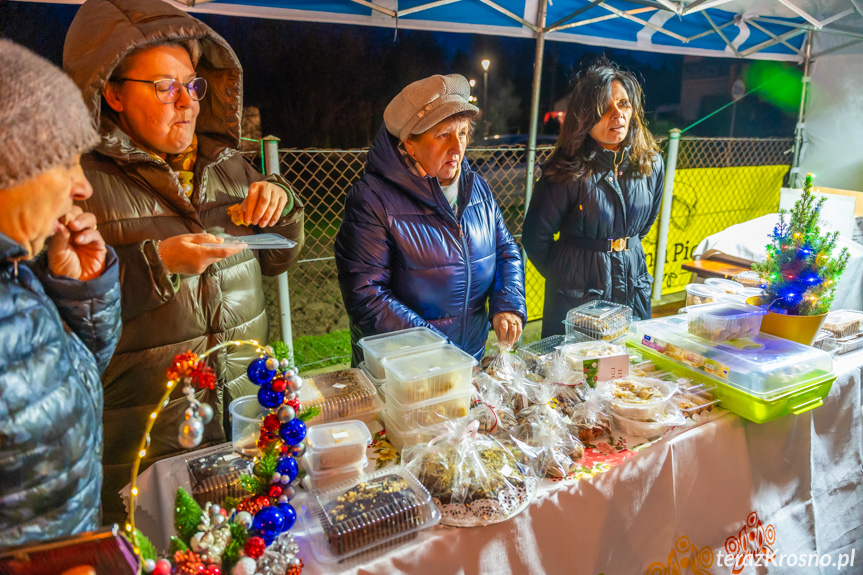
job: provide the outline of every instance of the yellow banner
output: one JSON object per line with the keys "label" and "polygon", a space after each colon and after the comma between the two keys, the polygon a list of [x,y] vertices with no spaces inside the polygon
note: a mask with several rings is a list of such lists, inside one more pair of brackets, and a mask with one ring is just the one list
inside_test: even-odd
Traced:
{"label": "yellow banner", "polygon": [[[788,166],[745,167],[681,169],[676,172],[662,293],[669,294],[681,291],[690,280],[691,273],[681,269],[682,264],[693,259],[693,251],[704,238],[736,224],[778,211],[780,191]],[[542,318],[544,294],[544,279],[528,260],[526,267],[527,308],[529,320]],[[658,219],[642,242],[647,258],[647,268],[652,274],[655,267],[655,255],[659,224]]]}

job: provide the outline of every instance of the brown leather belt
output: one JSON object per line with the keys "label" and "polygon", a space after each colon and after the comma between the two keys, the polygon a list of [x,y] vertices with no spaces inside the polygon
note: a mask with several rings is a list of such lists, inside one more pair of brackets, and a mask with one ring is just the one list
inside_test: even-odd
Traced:
{"label": "brown leather belt", "polygon": [[614,239],[590,239],[570,237],[562,239],[567,244],[582,249],[599,252],[607,252],[607,253],[627,251],[634,248],[640,244],[640,238],[636,237],[630,237]]}

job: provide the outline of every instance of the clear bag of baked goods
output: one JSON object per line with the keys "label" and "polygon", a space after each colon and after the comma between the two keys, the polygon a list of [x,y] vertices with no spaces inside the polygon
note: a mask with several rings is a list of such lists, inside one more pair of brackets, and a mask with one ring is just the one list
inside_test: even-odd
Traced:
{"label": "clear bag of baked goods", "polygon": [[585,388],[583,402],[576,405],[568,413],[572,428],[582,443],[594,443],[598,438],[609,435],[612,425],[612,417],[609,411],[606,396],[602,391],[595,388]]}
{"label": "clear bag of baked goods", "polygon": [[534,471],[540,476],[556,478],[564,478],[575,469],[584,452],[584,447],[577,437],[573,435],[570,429],[570,420],[558,410],[553,388],[549,386],[543,386],[536,397],[536,402],[517,414],[520,424],[511,434],[512,439],[530,459]]}
{"label": "clear bag of baked goods", "polygon": [[484,370],[489,376],[501,381],[510,382],[517,378],[524,377],[526,373],[525,364],[524,360],[512,351],[512,347],[508,344],[498,342],[496,349],[496,353],[493,352],[491,361]]}
{"label": "clear bag of baked goods", "polygon": [[427,444],[406,449],[402,456],[405,466],[429,492],[441,513],[441,524],[462,527],[488,525],[504,521],[521,512],[531,501],[535,495],[538,479],[529,466],[521,464],[511,451],[495,438],[478,432],[479,421],[450,422],[445,433],[435,438]]}
{"label": "clear bag of baked goods", "polygon": [[472,405],[468,417],[479,422],[479,432],[495,435],[505,435],[517,427],[518,423],[511,409],[503,405],[494,405],[486,403],[481,400],[475,400]]}

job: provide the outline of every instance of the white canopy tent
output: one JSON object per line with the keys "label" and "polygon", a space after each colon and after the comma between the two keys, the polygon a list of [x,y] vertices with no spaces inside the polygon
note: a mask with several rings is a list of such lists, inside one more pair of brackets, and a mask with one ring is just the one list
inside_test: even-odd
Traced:
{"label": "white canopy tent", "polygon": [[[863,61],[858,50],[863,39],[863,0],[182,0],[167,0],[179,3],[191,12],[290,20],[536,38],[536,48],[528,151],[526,197],[528,203],[532,192],[540,83],[545,40],[566,41],[606,47],[679,54],[788,61],[805,64],[802,99],[797,130],[792,174],[796,179],[803,141],[812,140],[805,168],[822,173],[822,184],[851,189],[863,189],[863,157],[849,158],[849,151],[862,148],[847,145],[863,141],[863,109],[859,87],[863,72]],[[656,277],[662,277],[673,184],[673,162],[669,161],[660,227]],[[808,111],[812,118],[809,129],[803,121],[810,62],[824,57],[824,63],[816,68],[814,78],[826,84],[816,92]],[[84,0],[46,0],[58,3],[80,3]]]}

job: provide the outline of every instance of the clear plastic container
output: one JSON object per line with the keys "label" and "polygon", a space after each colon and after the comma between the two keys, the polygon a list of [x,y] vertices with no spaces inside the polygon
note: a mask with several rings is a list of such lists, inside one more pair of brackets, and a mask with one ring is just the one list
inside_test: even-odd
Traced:
{"label": "clear plastic container", "polygon": [[[380,389],[386,381],[386,377],[380,378],[375,378],[368,370],[366,366],[365,361],[359,363],[358,368],[362,370],[375,387],[376,389],[380,390]],[[381,396],[381,400],[385,401],[385,397]]]}
{"label": "clear plastic container", "polygon": [[427,443],[445,431],[445,427],[441,425],[422,427],[411,427],[401,426],[385,411],[378,415],[386,431],[386,437],[389,442],[396,450],[401,451],[406,447],[420,444]]}
{"label": "clear plastic container", "polygon": [[830,332],[836,339],[852,338],[860,334],[863,326],[863,312],[852,310],[836,310],[828,313],[822,326],[821,329]]}
{"label": "clear plastic container", "polygon": [[746,270],[735,275],[733,279],[746,287],[755,288],[759,288],[764,284],[764,280],[759,276],[757,272],[750,270]]}
{"label": "clear plastic container", "polygon": [[650,418],[642,420],[628,418],[616,413],[614,415],[614,420],[618,429],[625,435],[640,437],[650,440],[660,437],[674,427],[686,424],[686,419],[681,411],[671,404],[667,404],[654,413]]}
{"label": "clear plastic container", "polygon": [[661,369],[668,369],[696,380],[716,386],[716,395],[723,407],[751,420],[760,423],[790,413],[800,413],[819,406],[836,376],[832,372],[832,359],[828,352],[758,332],[752,339],[724,342],[715,342],[689,334],[687,318],[683,315],[652,319],[632,325],[628,345],[634,347]]}
{"label": "clear plastic container", "polygon": [[[471,399],[473,392],[471,388],[467,391],[436,398],[427,401],[410,404],[403,404],[394,397],[388,397],[385,413],[403,429],[427,426],[445,422],[447,420],[456,419],[467,416],[470,409]],[[388,394],[384,385],[384,396]]]}
{"label": "clear plastic container", "polygon": [[849,338],[834,339],[836,347],[836,354],[841,355],[855,351],[863,346],[863,334]]}
{"label": "clear plastic container", "polygon": [[686,306],[700,305],[707,303],[712,303],[721,299],[724,293],[716,289],[704,284],[697,284],[693,283],[685,285],[685,290],[687,294],[686,301]]}
{"label": "clear plastic container", "polygon": [[[415,535],[418,531],[431,527],[439,522],[441,517],[428,492],[413,475],[402,467],[386,469],[363,476],[359,479],[330,486],[312,494],[301,515],[305,531],[304,539],[308,542],[316,558],[324,563],[336,563],[361,552],[387,549],[391,544],[400,543]],[[372,558],[370,554],[363,556],[364,561]]]}
{"label": "clear plastic container", "polygon": [[384,379],[386,375],[385,369],[381,362],[386,357],[396,357],[419,352],[444,345],[446,341],[444,337],[425,327],[417,327],[388,333],[365,337],[359,340],[358,344],[363,350],[365,369],[376,379]]}
{"label": "clear plastic container", "polygon": [[217,248],[237,248],[254,250],[263,249],[284,249],[296,247],[297,243],[280,235],[273,233],[265,233],[261,234],[254,234],[243,236],[233,236],[226,234],[217,234],[225,241],[222,243],[206,243],[198,244],[204,247]]}
{"label": "clear plastic container", "polygon": [[676,393],[678,388],[676,383],[654,378],[631,376],[609,381],[603,385],[602,390],[608,399],[609,406],[613,414],[630,419],[639,420],[649,420],[666,409],[672,396]]}
{"label": "clear plastic container", "polygon": [[733,302],[719,302],[721,303],[705,304],[687,308],[688,330],[691,334],[716,342],[755,337],[759,333],[763,317],[768,312],[761,308],[743,303]]}
{"label": "clear plastic container", "polygon": [[319,415],[306,422],[309,426],[329,422],[349,420],[359,420],[369,424],[375,420],[378,414],[384,407],[375,388],[362,370],[355,368],[325,373],[305,378],[298,395],[302,408],[318,407],[322,410]]}
{"label": "clear plastic container", "polygon": [[515,352],[517,355],[527,363],[531,360],[538,361],[541,357],[552,353],[562,346],[571,343],[576,343],[592,341],[589,337],[579,332],[574,332],[569,335],[553,335],[519,347]]}
{"label": "clear plastic container", "polygon": [[232,443],[236,451],[244,455],[253,456],[258,455],[260,451],[257,445],[264,416],[270,411],[261,406],[256,395],[250,395],[234,399],[229,405],[229,412],[231,416],[232,434]]}
{"label": "clear plastic container", "polygon": [[364,470],[368,463],[368,458],[364,456],[360,461],[341,467],[318,470],[313,469],[313,455],[307,452],[303,457],[303,461],[307,474],[304,480],[307,488],[320,490],[334,484],[352,480],[362,476]]}
{"label": "clear plastic container", "polygon": [[709,278],[704,281],[704,285],[712,287],[729,294],[736,294],[745,287],[742,283],[732,280],[720,278]]}
{"label": "clear plastic container", "polygon": [[632,309],[627,306],[600,300],[596,300],[573,309],[568,312],[564,323],[566,327],[566,334],[570,335],[574,332],[579,332],[594,339],[608,341],[616,339],[627,332],[628,327],[632,322]]}
{"label": "clear plastic container", "polygon": [[719,402],[715,394],[716,386],[702,383],[698,384],[689,383],[685,386],[683,382],[692,382],[684,378],[678,378],[678,391],[671,397],[671,403],[677,407],[683,414],[686,418],[691,418],[708,413],[718,406]]}
{"label": "clear plastic container", "polygon": [[355,464],[363,460],[366,453],[366,448],[372,440],[371,434],[366,424],[361,421],[352,421],[347,421],[316,425],[309,428],[306,440],[307,446],[307,455],[310,455],[311,469],[315,471],[326,469],[343,467]]}
{"label": "clear plastic container", "polygon": [[477,363],[475,359],[455,346],[448,344],[431,350],[407,356],[384,358],[382,362],[386,370],[387,376],[386,393],[388,398],[397,400],[403,404],[412,404],[451,394],[463,393],[470,389],[472,370]]}

